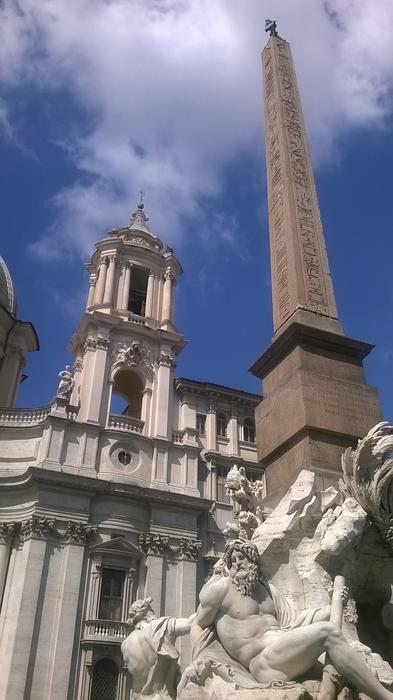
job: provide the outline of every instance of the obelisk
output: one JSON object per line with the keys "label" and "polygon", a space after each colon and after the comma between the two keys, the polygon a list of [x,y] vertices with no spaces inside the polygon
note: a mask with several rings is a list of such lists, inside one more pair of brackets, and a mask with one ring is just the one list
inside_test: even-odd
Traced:
{"label": "obelisk", "polygon": [[274,333],[272,344],[252,366],[251,371],[263,380],[263,399],[256,411],[257,442],[259,462],[265,468],[267,493],[274,501],[292,482],[302,468],[316,470],[322,488],[335,482],[340,471],[340,456],[345,447],[352,445],[382,418],[377,390],[366,384],[362,361],[372,349],[372,345],[346,337],[339,322],[325,243],[297,81],[289,43],[277,35],[275,22],[266,21],[271,36],[262,54],[264,82],[266,155]]}

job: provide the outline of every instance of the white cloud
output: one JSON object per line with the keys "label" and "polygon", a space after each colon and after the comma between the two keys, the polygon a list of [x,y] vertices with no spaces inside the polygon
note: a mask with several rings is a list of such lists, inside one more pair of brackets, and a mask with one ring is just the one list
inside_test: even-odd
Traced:
{"label": "white cloud", "polygon": [[[140,187],[148,192],[148,210],[154,213],[153,229],[164,239],[172,241],[181,234],[184,217],[201,214],[200,199],[219,195],[225,166],[241,153],[253,148],[262,149],[260,51],[264,43],[264,17],[271,15],[279,20],[279,32],[292,43],[315,159],[328,157],[337,139],[354,126],[382,124],[390,109],[393,60],[393,3],[389,0],[277,0],[213,0],[27,0],[4,0],[0,14],[5,39],[0,46],[0,65],[4,87],[23,87],[28,83],[55,93],[60,87],[69,90],[89,118],[80,134],[75,135],[76,124],[65,126],[64,146],[84,178],[56,195],[57,217],[46,237],[35,244],[35,251],[45,258],[71,251],[85,256],[104,229],[124,224]],[[222,221],[223,241],[231,245],[236,234],[234,221],[225,221],[223,212],[216,212],[216,221]],[[8,125],[13,108],[12,102],[7,106]]]}

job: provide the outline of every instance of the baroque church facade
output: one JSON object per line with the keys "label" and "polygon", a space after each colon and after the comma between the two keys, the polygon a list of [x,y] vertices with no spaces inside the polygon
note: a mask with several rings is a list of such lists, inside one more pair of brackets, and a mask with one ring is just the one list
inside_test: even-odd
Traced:
{"label": "baroque church facade", "polygon": [[[27,353],[39,347],[33,326],[17,320],[14,286],[5,262],[1,261],[1,368],[0,457],[1,539],[0,543],[1,657],[0,698],[123,700],[129,697],[130,683],[119,646],[128,633],[127,610],[135,598],[152,596],[155,613],[184,617],[195,611],[198,591],[224,545],[223,530],[233,511],[223,484],[232,465],[243,466],[250,481],[262,478],[256,455],[254,412],[262,397],[211,383],[175,377],[176,358],[187,343],[175,326],[174,305],[175,285],[182,268],[173,253],[153,233],[141,202],[126,227],[110,231],[96,246],[87,268],[90,275],[86,308],[69,346],[75,357],[74,369],[61,372],[56,398],[46,406],[27,410],[13,406]],[[180,641],[183,664],[189,657],[188,637]]]}

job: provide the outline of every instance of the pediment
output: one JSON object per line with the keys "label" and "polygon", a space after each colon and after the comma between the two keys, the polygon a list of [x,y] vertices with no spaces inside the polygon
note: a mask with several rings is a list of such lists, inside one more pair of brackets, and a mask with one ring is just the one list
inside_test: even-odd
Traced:
{"label": "pediment", "polygon": [[104,555],[115,554],[124,556],[128,556],[131,558],[141,558],[143,555],[142,551],[135,545],[129,542],[122,537],[116,537],[106,542],[97,544],[90,548],[90,552],[92,553]]}

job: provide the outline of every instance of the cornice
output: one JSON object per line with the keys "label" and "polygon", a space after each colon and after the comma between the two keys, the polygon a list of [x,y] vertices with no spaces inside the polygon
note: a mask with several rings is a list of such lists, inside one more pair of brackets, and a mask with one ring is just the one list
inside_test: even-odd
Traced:
{"label": "cornice", "polygon": [[313,327],[293,321],[280,335],[275,338],[269,347],[253,364],[249,369],[251,373],[260,378],[264,377],[278,365],[292,350],[298,346],[311,351],[337,355],[349,361],[361,362],[373,349],[374,345],[320,328]]}
{"label": "cornice", "polygon": [[[261,466],[259,462],[248,460],[238,455],[232,455],[224,454],[220,452],[213,450],[203,450],[203,461],[207,462],[209,460],[213,461],[218,465],[225,463],[225,466],[228,466],[228,463],[239,466],[243,466],[246,468],[257,470],[263,474],[264,470]],[[256,446],[255,448],[255,454],[256,452]]]}
{"label": "cornice", "polygon": [[0,477],[0,489],[17,490],[24,488],[43,488],[69,489],[74,493],[78,492],[88,494],[92,499],[97,495],[102,496],[122,498],[150,504],[165,504],[171,507],[190,509],[198,512],[207,511],[211,506],[210,500],[170,491],[160,491],[154,488],[138,486],[121,482],[115,482],[46,469],[38,466],[32,466],[24,473],[15,477]]}
{"label": "cornice", "polygon": [[218,385],[217,384],[179,377],[175,379],[175,388],[180,395],[185,394],[193,394],[207,398],[214,399],[224,399],[236,403],[257,406],[262,400],[262,395],[252,393],[229,387]]}

